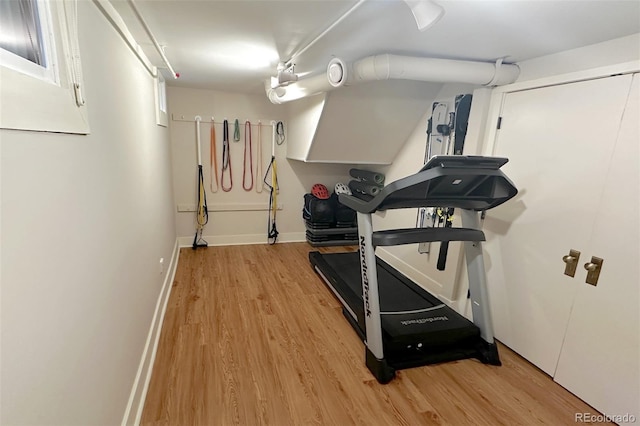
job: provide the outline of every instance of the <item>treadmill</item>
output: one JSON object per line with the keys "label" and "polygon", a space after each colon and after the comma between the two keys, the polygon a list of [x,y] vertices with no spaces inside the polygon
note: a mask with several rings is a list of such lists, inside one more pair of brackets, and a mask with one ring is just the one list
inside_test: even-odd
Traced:
{"label": "treadmill", "polygon": [[[485,238],[480,225],[480,213],[506,202],[517,194],[517,189],[500,169],[507,162],[507,158],[456,155],[452,156],[435,156],[417,173],[388,184],[374,197],[360,197],[353,195],[339,194],[339,202],[357,211],[359,252],[323,254],[317,251],[309,253],[309,259],[315,270],[343,305],[343,313],[365,343],[365,363],[379,383],[387,383],[393,379],[396,370],[459,359],[476,358],[486,364],[501,365],[491,323],[481,243]],[[459,314],[376,256],[375,247],[436,241],[463,241],[468,274],[473,323]],[[372,214],[384,210],[419,207],[449,207],[461,209],[462,227],[420,228],[382,230],[373,231]]]}

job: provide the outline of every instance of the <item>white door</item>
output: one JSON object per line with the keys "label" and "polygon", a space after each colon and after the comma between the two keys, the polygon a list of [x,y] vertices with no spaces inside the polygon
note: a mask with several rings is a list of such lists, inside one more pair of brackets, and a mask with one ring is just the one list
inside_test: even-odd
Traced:
{"label": "white door", "polygon": [[[640,79],[636,73],[602,194],[592,194],[599,200],[593,235],[576,274],[579,289],[572,311],[555,377],[556,381],[604,413],[612,416],[629,414],[640,420],[640,210],[640,135],[639,126]],[[605,259],[598,282],[596,287],[584,283],[586,272],[582,267],[593,255]]]}
{"label": "white door", "polygon": [[631,80],[631,76],[620,76],[506,94],[503,106],[501,128],[498,132],[493,155],[509,157],[509,163],[502,168],[513,181],[520,192],[516,198],[495,209],[488,211],[484,224],[487,240],[484,246],[493,321],[497,338],[550,375],[554,375],[576,291],[584,284],[578,273],[575,279],[564,275],[563,258],[572,248],[583,252],[579,262],[585,261],[595,217],[604,213],[599,198],[603,188]]}

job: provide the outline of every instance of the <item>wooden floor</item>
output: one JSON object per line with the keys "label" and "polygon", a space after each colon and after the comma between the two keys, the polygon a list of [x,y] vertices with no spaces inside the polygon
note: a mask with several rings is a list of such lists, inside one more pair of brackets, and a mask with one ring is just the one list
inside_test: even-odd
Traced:
{"label": "wooden floor", "polygon": [[379,385],[363,364],[363,344],[342,315],[340,305],[310,266],[307,256],[310,247],[305,243],[217,247],[181,250],[179,264],[168,306],[142,420],[143,425],[356,425],[457,425],[574,424],[575,413],[598,413],[552,381],[549,377],[501,345],[502,367],[486,366],[475,360],[467,360],[400,371],[390,384]]}

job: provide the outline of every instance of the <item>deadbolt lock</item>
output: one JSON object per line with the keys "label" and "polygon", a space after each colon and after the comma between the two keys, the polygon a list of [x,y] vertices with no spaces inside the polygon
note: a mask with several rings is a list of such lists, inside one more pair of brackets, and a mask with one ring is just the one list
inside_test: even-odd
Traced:
{"label": "deadbolt lock", "polygon": [[598,281],[601,269],[602,269],[603,259],[598,257],[592,256],[591,261],[584,264],[584,268],[589,272],[587,272],[586,283],[591,285],[596,286]]}
{"label": "deadbolt lock", "polygon": [[565,268],[564,274],[574,278],[577,267],[581,252],[571,249],[568,255],[563,256],[562,260],[566,263]]}

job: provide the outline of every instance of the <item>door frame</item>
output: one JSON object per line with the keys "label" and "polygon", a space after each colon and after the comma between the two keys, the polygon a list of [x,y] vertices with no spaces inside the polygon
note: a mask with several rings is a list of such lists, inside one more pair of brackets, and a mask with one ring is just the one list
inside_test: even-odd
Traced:
{"label": "door frame", "polygon": [[557,75],[531,80],[513,83],[508,85],[495,87],[492,92],[488,107],[487,120],[484,137],[480,138],[478,145],[475,150],[478,155],[483,155],[492,156],[494,154],[498,131],[497,124],[502,113],[505,97],[509,93],[527,90],[560,85],[609,77],[616,75],[631,74],[640,72],[640,60],[636,60],[628,62],[616,64],[585,70]]}

